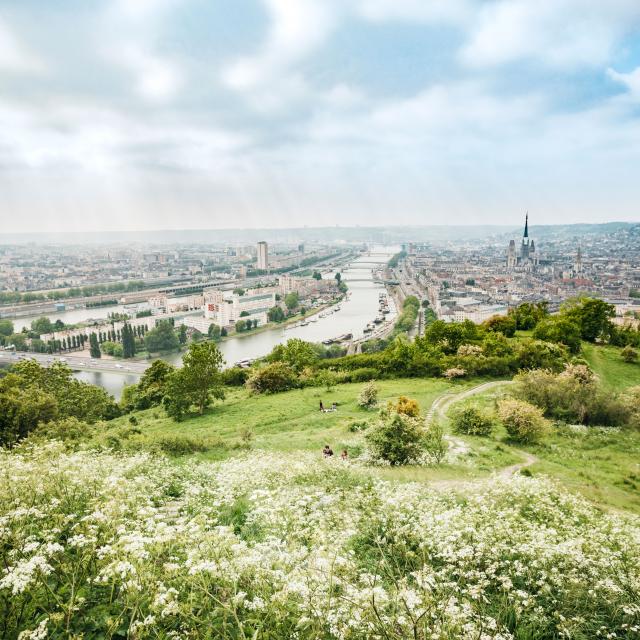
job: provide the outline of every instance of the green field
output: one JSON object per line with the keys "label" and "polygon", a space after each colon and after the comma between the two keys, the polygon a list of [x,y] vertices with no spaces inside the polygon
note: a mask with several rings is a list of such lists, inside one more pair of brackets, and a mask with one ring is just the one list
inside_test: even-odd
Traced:
{"label": "green field", "polygon": [[[136,425],[131,425],[129,415],[110,422],[108,431],[97,436],[102,440],[109,438],[125,449],[156,448],[170,452],[174,441],[187,439],[195,444],[195,451],[182,459],[218,460],[235,456],[249,448],[286,453],[308,451],[319,452],[328,443],[337,455],[345,448],[353,458],[361,453],[365,439],[363,431],[353,431],[353,423],[374,423],[377,411],[366,411],[357,406],[357,398],[363,383],[339,384],[331,389],[313,387],[272,395],[253,395],[241,388],[231,389],[224,400],[200,416],[194,416],[178,423],[167,417],[161,407],[138,412],[135,416]],[[376,472],[380,477],[402,482],[416,480],[454,486],[469,480],[485,477],[523,461],[527,453],[535,455],[539,460],[528,467],[526,473],[549,476],[605,507],[628,509],[640,513],[640,434],[613,429],[574,429],[558,426],[541,445],[522,447],[509,442],[503,428],[498,424],[491,438],[453,435],[446,417],[443,423],[450,442],[464,443],[465,451],[454,460],[434,467],[379,468]],[[459,393],[482,384],[483,380],[450,382],[440,379],[414,379],[389,380],[379,381],[379,407],[403,394],[416,399],[425,415],[437,397]],[[584,356],[601,378],[604,385],[615,391],[640,383],[640,366],[624,363],[617,348],[585,345]],[[497,397],[507,392],[507,386],[495,388],[465,401],[492,408]],[[336,402],[337,412],[322,414],[319,410],[320,400],[326,407]]]}
{"label": "green field", "polygon": [[631,386],[640,385],[640,364],[636,363],[630,364],[623,361],[620,354],[621,349],[616,347],[583,343],[582,355],[596,374],[600,376],[601,380],[605,386],[615,391],[619,391]]}

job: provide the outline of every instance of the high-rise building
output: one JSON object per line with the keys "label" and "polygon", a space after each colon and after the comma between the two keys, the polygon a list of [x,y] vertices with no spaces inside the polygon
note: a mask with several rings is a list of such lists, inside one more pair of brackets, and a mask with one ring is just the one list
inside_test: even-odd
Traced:
{"label": "high-rise building", "polygon": [[268,269],[268,244],[264,241],[260,241],[257,245],[257,268],[263,270]]}

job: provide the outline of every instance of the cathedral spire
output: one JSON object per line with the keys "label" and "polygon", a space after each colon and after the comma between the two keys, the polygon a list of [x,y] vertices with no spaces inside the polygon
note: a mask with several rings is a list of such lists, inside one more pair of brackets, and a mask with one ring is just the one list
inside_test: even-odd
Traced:
{"label": "cathedral spire", "polygon": [[526,212],[526,215],[524,233],[523,238],[527,238],[529,237],[528,232],[528,212]]}

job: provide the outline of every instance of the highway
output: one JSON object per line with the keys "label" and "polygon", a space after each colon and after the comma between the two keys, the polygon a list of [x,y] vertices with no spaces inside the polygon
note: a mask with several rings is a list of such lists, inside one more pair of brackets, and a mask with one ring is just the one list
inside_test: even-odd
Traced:
{"label": "highway", "polygon": [[67,365],[74,370],[80,371],[84,370],[89,371],[101,371],[124,374],[133,373],[142,374],[150,365],[150,363],[137,361],[125,360],[95,359],[88,357],[67,355],[63,356],[58,356],[49,354],[13,352],[5,351],[0,353],[0,364],[12,364],[24,360],[33,359],[45,366],[49,366],[55,362],[61,362]]}

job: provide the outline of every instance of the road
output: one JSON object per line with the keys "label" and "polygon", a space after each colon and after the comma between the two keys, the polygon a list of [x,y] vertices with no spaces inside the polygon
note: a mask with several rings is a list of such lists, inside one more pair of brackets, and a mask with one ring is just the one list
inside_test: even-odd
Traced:
{"label": "road", "polygon": [[[459,402],[475,395],[497,387],[512,384],[512,381],[494,381],[487,382],[455,394],[448,393],[437,398],[433,403],[427,415],[427,421],[434,417],[445,418],[446,410],[453,404]],[[525,451],[519,450],[517,452],[525,458],[522,461],[504,468],[496,472],[496,477],[506,478],[510,477],[521,471],[521,470],[538,462],[537,457]],[[470,480],[455,480],[442,480],[432,483],[432,486],[448,489],[468,485],[474,482]],[[464,445],[464,442],[449,435],[446,439],[454,445]]]}
{"label": "road", "polygon": [[67,364],[72,370],[102,371],[125,374],[130,373],[135,373],[142,374],[148,367],[150,363],[137,361],[123,361],[104,359],[95,359],[88,357],[67,355],[63,356],[57,356],[48,354],[0,352],[0,364],[4,363],[12,364],[21,360],[33,359],[45,366],[48,366],[55,362],[61,362]]}

